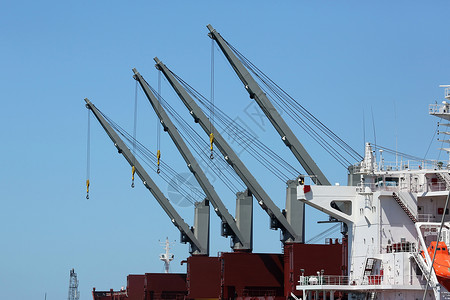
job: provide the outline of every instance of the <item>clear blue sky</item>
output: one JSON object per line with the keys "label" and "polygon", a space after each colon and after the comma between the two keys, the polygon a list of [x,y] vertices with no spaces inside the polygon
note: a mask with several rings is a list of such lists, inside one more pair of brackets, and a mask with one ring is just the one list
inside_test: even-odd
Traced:
{"label": "clear blue sky", "polygon": [[[363,111],[366,117],[366,140],[373,141],[371,110],[373,112],[378,144],[394,148],[397,136],[398,150],[419,156],[425,155],[437,121],[427,115],[428,104],[442,100],[443,91],[438,84],[450,84],[449,1],[379,1],[375,3],[364,1],[157,1],[3,1],[0,5],[0,84],[2,106],[0,110],[2,153],[0,160],[0,291],[5,299],[43,299],[45,291],[49,300],[67,298],[70,268],[75,268],[80,280],[81,300],[90,299],[93,286],[99,290],[126,286],[126,275],[132,273],[161,272],[163,267],[157,256],[162,250],[157,240],[177,240],[173,250],[176,256],[172,271],[185,272],[179,262],[188,255],[188,247],[178,243],[179,234],[152,197],[138,180],[135,190],[130,188],[130,169],[96,121],[92,119],[91,178],[91,200],[85,199],[87,113],[83,100],[86,96],[104,112],[128,130],[132,132],[135,85],[131,70],[134,66],[156,88],[157,75],[152,58],[157,56],[179,75],[208,97],[210,82],[210,40],[205,26],[210,23],[229,41],[273,79],[358,151],[363,149]],[[251,100],[220,54],[216,49],[216,104],[233,117],[241,116]],[[255,252],[280,252],[279,232],[269,231],[268,218],[255,204]],[[346,172],[299,131],[294,129],[319,165],[332,182],[346,183]],[[138,136],[153,152],[156,142],[155,115],[141,94],[139,98]],[[275,181],[258,163],[247,160],[248,165],[279,206],[284,207],[284,183]],[[267,123],[259,134],[264,142],[291,162],[296,163]],[[163,159],[172,163],[180,173],[188,172],[168,137],[162,136]],[[211,254],[229,250],[229,241],[219,236],[219,220],[211,215]],[[308,209],[307,239],[327,228],[315,221],[327,218]],[[187,113],[163,82],[163,96],[182,113]],[[234,196],[226,191],[219,190],[231,212],[234,213]],[[176,207],[188,223],[192,222],[193,207]],[[430,158],[437,157],[438,143],[431,145]],[[167,193],[167,185],[161,182],[161,190]]]}

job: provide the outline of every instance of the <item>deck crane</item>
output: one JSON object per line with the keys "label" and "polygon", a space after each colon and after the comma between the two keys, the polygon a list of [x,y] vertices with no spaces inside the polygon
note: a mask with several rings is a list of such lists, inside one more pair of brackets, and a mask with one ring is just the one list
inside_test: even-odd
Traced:
{"label": "deck crane", "polygon": [[208,35],[214,40],[215,40],[234,70],[248,92],[251,98],[255,100],[274,127],[281,137],[286,146],[290,149],[296,158],[300,163],[306,172],[317,185],[330,185],[330,183],[300,142],[280,115],[276,109],[261,88],[241,62],[236,56],[222,37],[211,25],[206,25],[210,32]]}
{"label": "deck crane", "polygon": [[204,113],[194,100],[173,75],[171,71],[155,56],[156,68],[161,70],[182,101],[188,109],[195,122],[199,124],[209,136],[210,130],[215,133],[214,143],[222,154],[227,162],[235,171],[250,191],[258,201],[259,205],[264,209],[271,219],[270,225],[272,229],[281,229],[283,234],[282,241],[290,240],[297,242],[303,242],[303,229],[299,226],[295,228],[291,225],[283,214],[270,198],[226,141],[211,123]]}
{"label": "deck crane", "polygon": [[213,206],[216,213],[222,220],[222,236],[232,236],[233,245],[233,249],[238,250],[247,250],[251,251],[252,247],[252,232],[251,228],[252,210],[252,199],[242,200],[237,199],[237,211],[240,216],[236,221],[228,211],[200,166],[181,136],[176,127],[173,123],[158,99],[152,92],[148,85],[140,73],[134,68],[133,70],[134,74],[133,78],[138,81],[165,130],[169,135],[185,161],[188,167],[202,188],[210,202]]}
{"label": "deck crane", "polygon": [[91,110],[101,125],[113,142],[119,153],[123,155],[130,165],[135,167],[136,173],[141,179],[144,185],[152,194],[169,217],[174,225],[181,231],[181,242],[190,244],[190,253],[198,255],[209,255],[209,201],[206,199],[201,202],[196,203],[195,208],[194,227],[192,231],[189,226],[181,217],[170,203],[133,154],[123,141],[111,126],[104,118],[98,109],[86,98],[86,107]]}

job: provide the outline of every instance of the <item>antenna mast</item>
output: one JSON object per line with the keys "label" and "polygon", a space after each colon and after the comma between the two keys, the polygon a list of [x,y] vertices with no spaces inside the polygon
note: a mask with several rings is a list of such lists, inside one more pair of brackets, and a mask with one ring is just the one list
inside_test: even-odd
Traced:
{"label": "antenna mast", "polygon": [[68,295],[68,300],[79,300],[80,293],[79,293],[78,289],[78,285],[79,283],[77,277],[77,273],[74,272],[74,269],[71,269],[70,272],[69,290]]}
{"label": "antenna mast", "polygon": [[165,246],[164,247],[165,253],[160,254],[160,261],[161,259],[164,263],[165,273],[169,273],[170,262],[174,259],[174,254],[170,253],[169,254],[170,247],[170,243],[167,237],[165,243],[160,243]]}

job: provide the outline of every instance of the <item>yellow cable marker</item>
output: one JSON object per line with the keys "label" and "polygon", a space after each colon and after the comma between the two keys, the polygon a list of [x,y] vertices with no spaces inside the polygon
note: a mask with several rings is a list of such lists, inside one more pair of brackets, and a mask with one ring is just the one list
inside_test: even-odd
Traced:
{"label": "yellow cable marker", "polygon": [[213,148],[214,136],[212,132],[210,134],[210,147],[211,153],[210,158],[213,159]]}
{"label": "yellow cable marker", "polygon": [[160,172],[160,167],[159,169],[160,163],[160,159],[161,155],[160,150],[157,150],[157,167],[158,165],[157,170],[158,175]]}
{"label": "yellow cable marker", "polygon": [[89,189],[90,183],[89,179],[86,180],[86,184],[87,192],[86,199],[89,199]]}
{"label": "yellow cable marker", "polygon": [[135,185],[134,184],[134,178],[135,170],[135,166],[132,166],[132,182],[131,186],[133,189]]}

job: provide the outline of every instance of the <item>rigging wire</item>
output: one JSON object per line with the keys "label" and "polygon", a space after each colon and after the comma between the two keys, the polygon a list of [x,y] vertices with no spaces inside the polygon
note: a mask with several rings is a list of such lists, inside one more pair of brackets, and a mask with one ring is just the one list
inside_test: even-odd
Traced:
{"label": "rigging wire", "polygon": [[92,110],[88,109],[88,113],[87,117],[88,117],[87,136],[87,158],[86,177],[86,199],[89,199],[90,178],[90,122],[91,116],[90,118],[91,111]]}
{"label": "rigging wire", "polygon": [[[169,171],[161,178],[166,182],[172,186],[178,193],[186,197],[187,200],[193,204],[196,202],[196,198],[201,199],[205,199],[205,195],[196,187],[191,185],[185,184],[176,184],[174,185],[173,181],[176,180],[181,183],[185,182],[184,178],[179,174],[172,168],[161,160],[161,166]],[[98,109],[100,113],[116,132],[122,136],[126,141],[128,145],[132,145],[135,141],[137,151],[136,156],[142,160],[144,164],[145,164],[153,169],[156,164],[155,161],[155,155],[141,143],[138,141],[133,139],[132,135],[130,134],[111,119],[101,111]],[[189,195],[189,191],[197,195],[195,199],[190,193]]]}
{"label": "rigging wire", "polygon": [[[173,109],[168,102],[161,97],[161,102],[165,108],[171,115],[175,119],[178,124],[179,122],[181,128],[188,128],[188,135],[190,135],[191,142],[192,142],[196,145],[197,149],[194,148],[196,152],[206,165],[210,164],[211,160],[207,161],[203,156],[205,147],[198,142],[203,140],[203,137],[199,134],[178,114],[177,110]],[[227,163],[223,157],[218,156],[222,158],[218,160],[219,164],[213,164],[214,168],[212,169],[215,175],[234,193],[238,192],[238,189],[231,187],[235,186],[228,177],[232,177],[244,190],[245,186],[238,176],[235,172],[231,170],[232,167]],[[146,82],[144,78],[143,79],[144,81],[151,90],[153,94],[157,94],[154,88]],[[185,141],[189,142],[189,139],[182,135]],[[227,174],[228,172],[228,176],[224,174],[223,169]],[[191,147],[192,147],[192,143],[188,143]],[[214,150],[215,154],[217,152]],[[225,183],[228,182],[229,184]]]}
{"label": "rigging wire", "polygon": [[416,161],[422,161],[430,163],[432,163],[432,161],[431,160],[427,160],[423,158],[411,155],[401,152],[382,146],[375,144],[371,144],[378,149],[380,149],[387,152],[388,153],[393,154],[397,154],[407,159],[413,160]]}
{"label": "rigging wire", "polygon": [[[133,137],[134,141],[136,140],[137,126],[137,107],[138,103],[137,101],[138,97],[137,93],[138,89],[138,83],[136,80],[135,89],[135,94],[134,113],[134,120],[133,133]],[[134,182],[135,168],[135,159],[133,159],[132,166],[132,180],[131,187],[134,188],[135,186]],[[133,143],[133,153],[135,156],[136,146],[135,142],[133,142]]]}
{"label": "rigging wire", "polygon": [[[327,152],[340,163],[344,167],[346,168],[353,163],[351,163],[341,154],[327,141],[309,124],[296,112],[292,109],[283,109],[294,122],[307,132],[310,137],[314,140]],[[282,98],[278,101],[270,96],[269,93],[269,98],[273,99],[275,103],[282,107],[290,105],[286,101],[286,100]],[[323,131],[319,126],[318,129],[322,131],[325,135],[329,134]],[[262,89],[266,94],[268,92],[262,88]]]}
{"label": "rigging wire", "polygon": [[[279,94],[273,87],[269,86],[270,93],[262,87],[261,88],[268,96],[275,103],[301,128],[326,151],[341,164],[346,167],[351,163],[330,144],[325,138],[321,136],[317,130],[320,131],[332,141],[334,141],[339,147],[348,152],[343,146],[335,141],[336,139],[331,135],[332,133],[311,114],[307,111],[297,102],[293,98],[291,99]],[[314,129],[314,127],[318,129]]]}
{"label": "rigging wire", "polygon": [[[280,97],[287,99],[291,102],[290,104],[295,107],[300,111],[303,111],[305,116],[313,123],[320,125],[329,134],[340,143],[350,152],[357,157],[362,157],[353,149],[333,132],[325,125],[313,115],[296,100],[293,98],[278,85],[265,74],[241,53],[235,48],[227,42],[230,47],[235,53],[244,65],[260,80],[265,86],[274,91],[274,93]],[[284,110],[284,105],[280,107]],[[285,107],[287,108],[291,106],[290,105]]]}
{"label": "rigging wire", "polygon": [[[173,187],[176,192],[183,196],[192,204],[196,202],[200,201],[205,198],[205,195],[196,187],[186,183],[185,178],[180,174],[163,161],[161,161],[161,166],[167,171],[162,174],[161,178],[172,187]],[[116,132],[124,138],[128,144],[136,143],[136,156],[142,160],[142,162],[154,170],[155,164],[155,155],[147,148],[143,144],[138,141],[133,139],[132,135],[130,134],[111,119],[99,110],[102,115]]]}
{"label": "rigging wire", "polygon": [[[291,171],[294,169],[280,157],[273,152],[264,144],[257,139],[252,133],[237,125],[236,121],[232,119],[217,107],[214,109],[218,112],[216,115],[222,124],[218,125],[223,132],[227,132],[234,140],[233,142],[236,142],[250,154],[263,164],[270,171],[275,174],[276,169],[272,162],[278,160],[278,162],[283,161],[279,166],[291,167]],[[205,109],[210,110],[212,104],[197,92],[198,95],[194,95]],[[266,156],[262,156],[257,149],[258,147],[261,151],[265,152]],[[292,174],[296,177],[299,173],[296,169]]]}
{"label": "rigging wire", "polygon": [[260,147],[256,139],[249,138],[244,137],[240,130],[237,126],[235,122],[228,123],[224,120],[218,118],[223,124],[218,126],[222,131],[227,132],[231,135],[232,133],[233,137],[232,138],[236,140],[238,144],[242,147],[248,152],[256,159],[260,162],[263,162],[264,166],[270,170],[273,174],[285,182],[291,178],[298,176],[299,172],[291,172],[290,176],[283,172],[280,168],[287,167],[289,166],[289,164],[283,165],[281,162],[280,165],[275,163],[275,158],[272,157],[272,153],[268,151],[265,147]]}
{"label": "rigging wire", "polygon": [[396,165],[398,165],[398,151],[397,153],[398,147],[398,129],[397,112],[396,110],[395,99],[393,103],[394,105],[394,113],[395,131],[395,149],[396,153],[395,155],[396,161]]}
{"label": "rigging wire", "polygon": [[[179,132],[185,142],[193,149],[206,165],[211,165],[213,173],[233,192],[235,193],[239,191],[236,186],[229,178],[229,176],[226,176],[222,170],[224,170],[233,177],[234,181],[239,181],[237,174],[231,171],[229,166],[223,158],[218,160],[218,164],[214,163],[211,164],[211,161],[205,160],[205,148],[201,142],[203,139],[178,113],[172,106],[159,95],[160,103],[168,113],[175,121],[178,124]],[[146,82],[148,86],[154,94],[158,95],[156,91]],[[245,188],[243,184],[239,184],[244,188]]]}
{"label": "rigging wire", "polygon": [[277,104],[300,126],[333,157],[346,167],[348,167],[343,162],[348,163],[346,159],[343,158],[342,154],[328,149],[329,145],[321,136],[315,136],[317,133],[310,128],[306,129],[299,123],[303,121],[299,117],[298,113],[310,122],[351,157],[357,161],[362,160],[362,156],[359,154],[327,127],[315,117],[298,102],[288,94],[252,63],[235,48],[230,43],[226,42],[245,66],[271,91],[273,95],[269,94],[269,96],[274,100],[278,99]]}
{"label": "rigging wire", "polygon": [[373,107],[371,107],[372,124],[374,137],[375,146],[374,150],[375,154],[374,157],[375,155],[375,162],[377,158],[377,154],[376,152],[377,148],[376,144],[377,144],[376,138],[376,134],[374,118],[373,113]]}
{"label": "rigging wire", "polygon": [[424,161],[427,156],[431,146],[437,133],[439,132],[439,124],[442,119],[441,117],[439,121],[437,124],[436,130],[434,132],[427,149],[426,151],[423,160],[424,158]]}
{"label": "rigging wire", "polygon": [[334,233],[339,231],[341,223],[337,223],[320,233],[306,241],[306,244],[308,244],[316,242],[322,238],[326,236],[329,236]]}
{"label": "rigging wire", "polygon": [[[275,166],[273,165],[272,161],[267,159],[267,157],[262,155],[255,147],[259,141],[254,137],[246,137],[242,136],[246,133],[238,132],[241,130],[237,126],[235,120],[228,120],[224,119],[224,114],[221,113],[217,107],[216,109],[219,113],[216,113],[217,119],[221,124],[217,123],[217,125],[222,132],[227,132],[235,140],[232,142],[236,142],[260,162],[274,174],[280,178],[279,174],[277,174],[277,170],[280,170]],[[211,106],[203,100],[199,99],[199,101],[207,110],[211,109]],[[297,173],[291,177],[296,177],[300,173]],[[287,179],[282,179],[285,183],[289,178]],[[267,151],[267,149],[262,148],[262,151]],[[287,162],[285,166],[288,166]]]}
{"label": "rigging wire", "polygon": [[[214,69],[215,64],[214,57],[214,47],[215,43],[213,39],[211,39],[211,88],[210,86],[211,92],[210,99],[214,106],[214,82],[215,84],[214,77],[215,74]],[[211,153],[210,155],[210,159],[214,158],[213,152],[214,132],[213,133],[214,127],[214,119],[215,113],[214,115],[214,110],[213,108],[210,112],[210,149]]]}
{"label": "rigging wire", "polygon": [[[365,149],[365,147],[366,139],[366,133],[365,118],[365,113],[363,108],[363,117],[362,115],[363,119],[363,143]],[[364,148],[364,152],[365,150]]]}
{"label": "rigging wire", "polygon": [[[161,125],[159,119],[159,117],[156,118],[157,122],[157,174],[160,174],[160,165],[161,151],[160,153],[161,145]],[[158,73],[158,95],[159,99],[158,104],[158,110],[160,106],[161,90],[161,69]]]}
{"label": "rigging wire", "polygon": [[[290,171],[290,172],[295,175],[289,178],[296,177],[301,173],[271,150],[265,144],[261,142],[252,134],[244,128],[237,126],[235,121],[221,111],[218,107],[214,107],[215,113],[217,120],[221,121],[223,125],[220,129],[224,132],[229,132],[233,133],[233,138],[239,143],[245,145],[244,149],[266,167],[270,171],[276,175],[277,168],[272,168],[272,161],[274,161],[280,166]],[[170,71],[175,78],[181,83],[188,93],[198,100],[207,110],[211,110],[211,103],[203,96],[180,77],[171,71]],[[257,149],[261,149],[266,154],[257,158]],[[267,157],[271,158],[270,162]],[[251,143],[247,142],[251,139]],[[283,179],[284,182],[287,181]]]}

